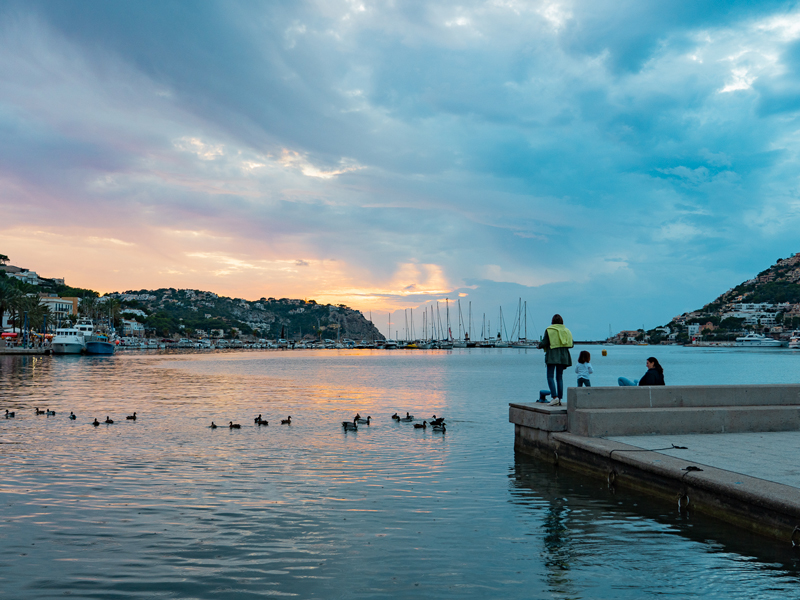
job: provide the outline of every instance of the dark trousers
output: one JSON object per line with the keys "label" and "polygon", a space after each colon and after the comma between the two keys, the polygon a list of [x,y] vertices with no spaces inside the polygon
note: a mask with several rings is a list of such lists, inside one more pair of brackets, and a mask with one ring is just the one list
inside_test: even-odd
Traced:
{"label": "dark trousers", "polygon": [[577,382],[578,387],[583,387],[583,386],[587,387],[591,387],[591,383],[589,379],[585,378],[579,378],[578,377]]}
{"label": "dark trousers", "polygon": [[563,371],[567,368],[563,365],[555,365],[547,364],[547,379],[552,398],[556,398],[563,399],[563,393],[564,389],[563,380]]}

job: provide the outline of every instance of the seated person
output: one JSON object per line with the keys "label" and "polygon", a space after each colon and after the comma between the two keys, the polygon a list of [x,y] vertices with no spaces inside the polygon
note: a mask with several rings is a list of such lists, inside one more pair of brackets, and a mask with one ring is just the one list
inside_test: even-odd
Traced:
{"label": "seated person", "polygon": [[621,386],[646,386],[665,385],[665,382],[663,374],[663,369],[655,357],[649,357],[646,362],[646,365],[648,370],[640,380],[631,380],[624,377],[618,377],[618,383]]}

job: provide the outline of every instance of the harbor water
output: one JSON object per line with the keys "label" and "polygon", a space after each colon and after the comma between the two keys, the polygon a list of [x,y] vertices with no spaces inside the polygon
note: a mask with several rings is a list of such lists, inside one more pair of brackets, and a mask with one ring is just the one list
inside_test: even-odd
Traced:
{"label": "harbor water", "polygon": [[[675,504],[609,488],[605,482],[539,463],[514,451],[514,430],[508,419],[508,402],[534,400],[546,386],[543,353],[537,350],[475,349],[447,351],[401,351],[141,352],[105,357],[0,355],[0,598],[155,598],[242,599],[272,596],[302,598],[666,598],[773,599],[800,598],[800,552],[700,515],[679,513]],[[647,356],[655,355],[664,367],[667,384],[800,383],[800,351],[760,349],[611,346],[603,358],[600,346],[591,346],[594,385],[615,385],[618,376],[641,377]],[[392,413],[409,411],[419,423],[435,414],[447,418],[446,434],[391,420]],[[341,423],[358,413],[373,420],[354,432],[344,432]],[[35,415],[36,408],[56,410],[56,416]],[[266,427],[253,424],[258,413],[270,422]],[[575,385],[574,372],[566,372],[566,385]],[[7,408],[17,413],[14,419],[1,418]],[[109,416],[114,424],[90,425]]]}

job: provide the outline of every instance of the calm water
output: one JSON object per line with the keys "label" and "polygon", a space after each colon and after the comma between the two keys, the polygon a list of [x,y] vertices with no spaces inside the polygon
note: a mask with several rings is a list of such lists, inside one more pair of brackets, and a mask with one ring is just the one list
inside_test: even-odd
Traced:
{"label": "calm water", "polygon": [[[443,352],[301,351],[20,358],[0,357],[0,409],[17,410],[17,419],[0,421],[0,598],[243,598],[269,596],[308,598],[800,598],[800,554],[769,540],[755,539],[698,515],[679,516],[672,504],[606,488],[605,483],[539,464],[513,452],[513,426],[507,422],[507,402],[533,399],[544,384],[543,354],[529,349]],[[799,382],[800,354],[789,351],[750,351],[612,346],[606,359],[592,346],[595,385],[613,384],[618,376],[640,377],[647,357],[654,352],[665,367],[667,384]],[[389,418],[393,412],[407,410],[418,417],[447,416],[448,434],[417,430]],[[339,424],[357,412],[374,417],[373,425],[345,434]],[[207,429],[212,419],[219,425],[240,422],[242,430]],[[35,406],[57,410],[56,417],[34,416]],[[252,426],[258,412],[271,421],[267,429]],[[108,415],[117,422],[95,428],[88,423]],[[292,426],[278,424],[291,414]],[[136,410],[137,422],[124,420]]]}

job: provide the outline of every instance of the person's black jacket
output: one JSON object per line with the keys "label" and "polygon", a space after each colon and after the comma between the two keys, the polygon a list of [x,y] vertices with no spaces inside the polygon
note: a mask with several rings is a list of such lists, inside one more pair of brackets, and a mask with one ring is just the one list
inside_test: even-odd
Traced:
{"label": "person's black jacket", "polygon": [[655,369],[648,369],[648,370],[638,383],[639,386],[646,386],[665,385],[664,375]]}

